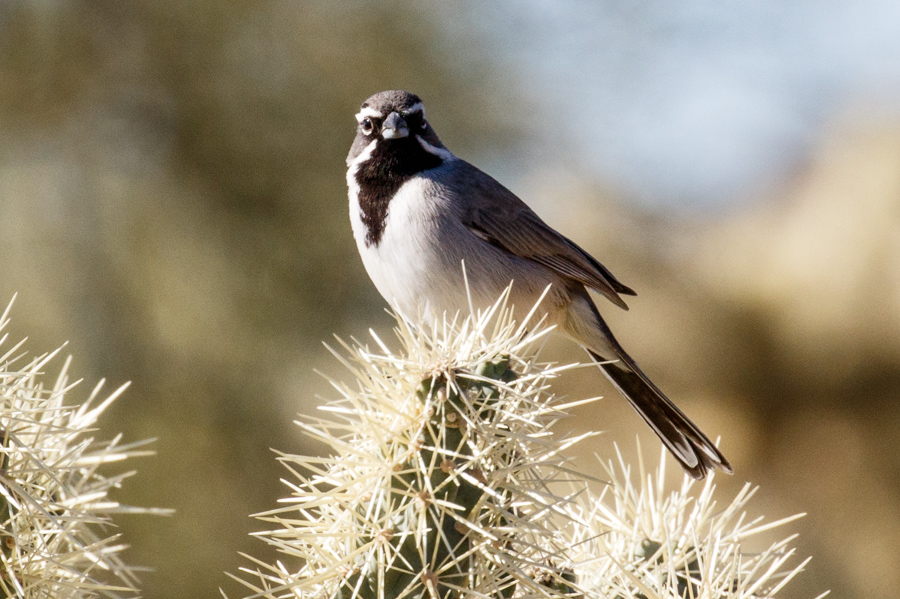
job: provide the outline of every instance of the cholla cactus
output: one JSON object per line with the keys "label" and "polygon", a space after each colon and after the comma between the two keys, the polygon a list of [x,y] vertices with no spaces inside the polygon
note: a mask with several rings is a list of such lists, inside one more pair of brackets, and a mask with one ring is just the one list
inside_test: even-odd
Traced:
{"label": "cholla cactus", "polygon": [[745,526],[739,513],[750,493],[743,493],[724,515],[713,515],[711,482],[694,504],[686,497],[690,484],[669,498],[659,488],[638,490],[613,475],[604,492],[593,497],[587,477],[576,472],[565,455],[569,447],[591,434],[573,437],[551,433],[550,427],[578,402],[567,403],[547,392],[550,379],[573,367],[539,363],[534,356],[549,328],[539,323],[515,324],[502,299],[489,311],[424,329],[398,316],[400,351],[392,351],[373,333],[375,350],[358,342],[342,345],[349,358],[334,352],[358,380],[354,387],[332,380],[342,398],[323,407],[329,418],[308,418],[298,423],[306,433],[330,446],[333,454],[325,458],[280,455],[296,479],[283,506],[257,517],[275,528],[257,535],[294,560],[294,564],[255,562],[239,579],[256,597],[346,599],[493,597],[608,597],[612,598],[753,597],[783,564],[785,540],[760,557],[740,554],[740,542],[765,526]]}
{"label": "cholla cactus", "polygon": [[[107,464],[150,453],[139,449],[144,443],[122,445],[119,436],[110,441],[96,442],[90,435],[99,416],[124,391],[124,386],[105,398],[101,397],[102,381],[82,405],[66,405],[66,396],[74,385],[67,380],[67,360],[52,388],[44,388],[42,381],[44,368],[59,351],[26,361],[19,342],[0,357],[0,542],[2,561],[0,568],[0,597],[38,598],[45,599],[135,596],[136,581],[132,569],[117,556],[123,548],[118,535],[108,535],[108,525],[113,514],[136,510],[121,506],[108,497],[109,490],[118,486],[131,472],[109,476],[99,470]],[[8,308],[0,318],[0,333],[8,323]],[[5,333],[0,339],[0,348],[8,338]]]}
{"label": "cholla cactus", "polygon": [[578,439],[558,440],[547,431],[566,406],[544,392],[547,382],[562,369],[535,364],[533,349],[549,330],[538,325],[532,333],[511,321],[499,304],[490,312],[467,319],[460,324],[444,323],[431,335],[401,318],[398,332],[403,349],[395,354],[376,338],[376,352],[361,345],[345,346],[354,358],[344,362],[358,378],[358,389],[332,382],[344,398],[325,407],[333,419],[311,419],[299,425],[309,434],[331,445],[335,454],[328,458],[281,456],[299,480],[285,506],[259,517],[279,527],[260,536],[304,563],[292,573],[285,566],[258,564],[255,581],[245,583],[262,596],[381,597],[443,597],[470,592],[491,596],[565,594],[570,573],[553,565],[557,555],[564,553],[565,538],[560,534],[574,498],[553,488],[570,476],[561,450]]}
{"label": "cholla cactus", "polygon": [[808,563],[809,558],[793,566],[788,565],[795,553],[789,546],[796,535],[763,545],[763,551],[745,552],[748,542],[758,545],[763,542],[754,537],[800,518],[803,514],[768,523],[759,518],[748,520],[745,508],[757,489],[747,484],[727,506],[720,507],[714,498],[715,488],[712,476],[701,483],[685,475],[679,489],[667,490],[665,484],[665,453],[663,449],[658,469],[646,473],[641,457],[638,475],[632,478],[632,470],[618,454],[618,468],[611,461],[604,464],[609,480],[599,496],[586,503],[582,526],[573,527],[573,550],[569,557],[578,564],[576,571],[580,585],[592,596],[623,599],[752,599],[773,597]]}

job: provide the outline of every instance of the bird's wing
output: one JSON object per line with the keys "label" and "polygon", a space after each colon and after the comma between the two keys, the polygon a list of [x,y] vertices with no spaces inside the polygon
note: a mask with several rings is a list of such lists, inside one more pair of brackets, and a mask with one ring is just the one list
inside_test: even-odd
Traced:
{"label": "bird's wing", "polygon": [[493,179],[470,165],[471,170],[466,177],[471,192],[464,201],[466,208],[464,216],[465,225],[476,235],[487,242],[513,254],[533,261],[549,268],[566,278],[574,280],[598,291],[619,307],[627,310],[627,306],[619,294],[636,295],[634,291],[617,280],[608,269],[576,244],[547,225],[540,217],[515,195]]}

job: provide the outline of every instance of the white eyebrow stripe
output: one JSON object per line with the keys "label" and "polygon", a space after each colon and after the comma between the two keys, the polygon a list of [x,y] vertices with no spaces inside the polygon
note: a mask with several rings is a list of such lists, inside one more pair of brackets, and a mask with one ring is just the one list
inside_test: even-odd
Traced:
{"label": "white eyebrow stripe", "polygon": [[356,120],[361,123],[364,118],[369,117],[378,118],[382,118],[383,114],[373,108],[369,107],[364,107],[355,116]]}
{"label": "white eyebrow stripe", "polygon": [[422,102],[417,102],[408,109],[402,112],[403,116],[419,112],[420,112],[424,119],[425,113],[424,106]]}

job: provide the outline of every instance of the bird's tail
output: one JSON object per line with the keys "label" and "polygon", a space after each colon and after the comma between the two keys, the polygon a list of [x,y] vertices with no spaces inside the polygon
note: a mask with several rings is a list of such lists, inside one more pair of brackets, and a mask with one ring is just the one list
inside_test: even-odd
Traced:
{"label": "bird's tail", "polygon": [[690,475],[696,479],[702,479],[711,471],[718,468],[730,474],[734,472],[728,461],[718,449],[681,410],[677,408],[622,350],[622,360],[611,362],[607,361],[593,352],[589,351],[591,357],[600,364],[605,374],[659,437],[668,449]]}

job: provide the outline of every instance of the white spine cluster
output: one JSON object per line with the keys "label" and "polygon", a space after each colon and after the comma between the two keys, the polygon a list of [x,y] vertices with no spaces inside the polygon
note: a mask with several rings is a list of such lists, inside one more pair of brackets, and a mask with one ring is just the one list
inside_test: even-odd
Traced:
{"label": "white spine cluster", "polygon": [[548,328],[540,324],[516,325],[502,299],[489,311],[424,329],[399,316],[397,332],[401,348],[394,352],[373,333],[375,350],[359,342],[343,345],[345,354],[334,352],[356,378],[355,386],[331,381],[342,398],[323,407],[327,418],[308,418],[298,424],[308,434],[331,447],[330,457],[280,456],[294,477],[282,507],[257,516],[273,528],[257,535],[280,550],[289,561],[270,564],[258,560],[238,578],[251,592],[250,597],[343,599],[573,597],[624,599],[689,598],[725,599],[773,596],[805,563],[785,570],[791,537],[759,554],[742,554],[742,543],[749,537],[791,520],[766,524],[746,521],[743,509],[752,492],[747,489],[720,512],[712,498],[714,486],[708,481],[697,498],[690,494],[691,478],[673,494],[663,488],[661,471],[654,480],[641,470],[638,486],[609,466],[609,480],[596,491],[566,458],[567,449],[588,436],[568,437],[552,433],[550,427],[578,402],[567,403],[547,391],[550,379],[572,367],[538,363],[535,357]]}
{"label": "white spine cluster", "polygon": [[147,443],[122,444],[120,436],[108,441],[97,441],[90,437],[99,416],[125,390],[124,386],[105,398],[101,396],[102,381],[82,405],[70,405],[65,399],[74,385],[68,381],[66,360],[56,381],[48,389],[43,386],[44,369],[59,351],[26,360],[21,343],[2,351],[8,335],[2,333],[8,322],[8,308],[0,320],[0,475],[0,597],[34,598],[49,599],[135,596],[137,583],[133,570],[120,559],[119,554],[123,548],[118,535],[109,533],[110,518],[116,513],[140,511],[120,505],[109,498],[108,493],[132,473],[107,475],[105,465],[150,453],[139,449]]}
{"label": "white spine cluster", "polygon": [[[773,597],[793,578],[802,571],[809,559],[790,565],[795,552],[790,546],[796,535],[772,542],[753,538],[802,517],[802,513],[779,521],[766,522],[760,517],[749,519],[745,508],[757,489],[747,485],[726,505],[720,506],[715,499],[716,487],[711,476],[701,483],[685,474],[679,489],[667,489],[664,482],[666,453],[663,449],[658,467],[652,472],[646,471],[641,457],[636,476],[619,454],[616,466],[611,461],[604,464],[609,481],[598,496],[592,496],[584,505],[582,525],[573,528],[573,550],[570,556],[575,563],[579,583],[594,597],[612,597],[620,599],[759,599]],[[758,550],[748,553],[748,543]]]}

